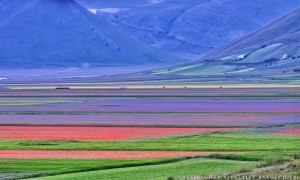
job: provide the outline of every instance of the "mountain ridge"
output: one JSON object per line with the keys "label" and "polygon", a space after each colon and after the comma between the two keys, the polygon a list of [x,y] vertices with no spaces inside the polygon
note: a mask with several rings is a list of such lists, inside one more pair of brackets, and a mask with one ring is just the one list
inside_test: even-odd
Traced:
{"label": "mountain ridge", "polygon": [[[93,1],[83,0],[76,0],[88,8],[96,8],[95,13],[100,17],[106,19],[128,35],[155,47],[163,49],[188,58],[196,60],[217,48],[226,44],[277,19],[300,6],[300,0],[272,0],[257,1],[242,0],[191,0],[187,1],[179,0],[169,0],[161,1],[155,4],[151,4],[146,1],[138,1],[131,0],[128,4],[124,5],[118,1],[114,1],[106,2],[102,0]],[[109,7],[114,8],[114,11],[109,12]],[[176,16],[176,20],[174,22],[174,16]]]}
{"label": "mountain ridge", "polygon": [[[253,36],[259,36],[260,33],[263,33],[271,27],[272,29],[274,26],[278,26],[275,28],[279,28],[281,27],[277,24],[290,18],[295,14],[300,14],[300,8],[282,17],[266,26],[259,29],[239,39],[228,44],[227,45],[215,50],[214,52],[202,58],[202,59],[213,58],[210,56],[217,56],[218,53],[230,53],[225,49],[230,46],[233,46],[236,51],[237,51],[244,48],[252,46],[254,44],[260,44],[265,42],[266,41],[275,40],[286,34],[291,33],[289,32],[284,33],[284,35],[277,34],[279,35],[281,35],[275,39],[264,39],[257,41],[255,37],[254,39]],[[294,23],[299,26],[300,21],[299,20],[298,18],[292,18],[296,20],[291,20],[288,22],[294,22],[288,26],[295,26]],[[247,44],[245,44],[241,45],[242,42],[248,40],[248,38],[250,42]],[[273,36],[277,36],[278,35],[274,35],[274,31],[269,33],[273,35]],[[292,30],[290,31],[294,31],[293,27]],[[253,41],[255,42],[251,42],[251,40]]]}
{"label": "mountain ridge", "polygon": [[181,63],[184,59],[163,51],[149,46],[129,37],[125,34],[116,29],[107,22],[98,18],[93,14],[72,0],[26,0],[22,1],[2,0],[0,6],[2,16],[0,18],[0,64],[4,67],[8,67],[21,68],[26,67],[30,68],[47,67],[77,67],[120,66],[145,65],[160,64],[166,65]]}

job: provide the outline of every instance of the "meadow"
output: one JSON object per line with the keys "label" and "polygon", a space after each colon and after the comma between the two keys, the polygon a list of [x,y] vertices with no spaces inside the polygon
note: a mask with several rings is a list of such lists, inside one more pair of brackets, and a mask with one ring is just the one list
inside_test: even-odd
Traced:
{"label": "meadow", "polygon": [[[282,166],[286,163],[297,163],[300,158],[300,136],[299,132],[300,118],[300,91],[298,87],[282,85],[239,85],[235,84],[219,86],[195,84],[182,87],[175,85],[152,85],[105,83],[60,83],[61,85],[55,83],[35,84],[2,84],[3,88],[0,92],[0,179],[21,179],[25,178],[40,179],[100,179],[157,179],[182,179],[210,175],[220,175],[253,173],[264,168],[272,168],[276,166]],[[292,175],[297,176],[299,172],[295,171]]]}

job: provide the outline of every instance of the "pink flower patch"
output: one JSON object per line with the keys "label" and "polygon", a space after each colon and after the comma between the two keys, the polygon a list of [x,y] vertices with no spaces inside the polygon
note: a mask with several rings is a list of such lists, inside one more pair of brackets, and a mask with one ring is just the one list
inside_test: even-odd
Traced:
{"label": "pink flower patch", "polygon": [[79,127],[57,126],[0,126],[0,139],[10,139],[33,140],[62,140],[101,141],[119,140],[140,139],[168,136],[187,134],[195,133],[214,132],[224,131],[239,130],[239,128],[168,128],[134,127]]}

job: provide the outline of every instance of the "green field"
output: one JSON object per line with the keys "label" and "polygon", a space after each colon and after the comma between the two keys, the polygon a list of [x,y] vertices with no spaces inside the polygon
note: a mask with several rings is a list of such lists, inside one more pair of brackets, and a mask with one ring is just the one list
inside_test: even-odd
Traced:
{"label": "green field", "polygon": [[228,160],[222,160],[202,158],[188,160],[167,164],[147,166],[126,168],[112,169],[111,170],[86,172],[80,173],[74,173],[42,178],[36,178],[39,179],[51,180],[60,179],[110,179],[137,180],[146,179],[166,180],[167,178],[172,176],[178,178],[186,176],[207,175],[213,173],[218,173],[234,171],[238,171],[244,168],[251,168],[258,164],[257,162],[232,161]]}
{"label": "green field", "polygon": [[97,179],[101,177],[101,179],[159,179],[163,180],[169,177],[180,178],[195,176],[202,176],[214,174],[249,172],[254,168],[257,168],[290,162],[300,159],[300,136],[273,135],[255,132],[220,132],[195,135],[181,136],[146,140],[124,141],[45,141],[1,140],[1,150],[85,150],[150,150],[155,151],[159,150],[180,151],[217,151],[236,151],[238,154],[214,154],[203,157],[185,158],[151,159],[123,160],[83,159],[0,159],[0,178],[8,175],[2,173],[30,173],[25,177],[37,177],[33,179]]}
{"label": "green field", "polygon": [[0,149],[3,150],[115,150],[156,151],[164,150],[167,151],[249,151],[292,150],[300,150],[300,136],[283,136],[279,138],[276,134],[274,139],[269,135],[262,134],[261,137],[257,133],[253,133],[253,138],[250,133],[242,133],[230,132],[226,133],[222,132],[222,133],[205,134],[186,136],[182,136],[147,140],[125,141],[52,141],[28,140],[27,141],[19,140],[0,140],[1,145]]}
{"label": "green field", "polygon": [[184,160],[184,158],[180,158],[176,159],[146,159],[124,160],[120,160],[98,159],[0,159],[0,172],[4,173],[31,172],[37,172],[47,174],[60,174],[64,173],[77,172],[97,170],[128,167],[139,166],[153,165],[158,164],[170,163]]}
{"label": "green field", "polygon": [[268,152],[252,152],[243,154],[221,155],[212,155],[205,157],[185,158],[163,159],[151,159],[129,160],[118,160],[84,159],[0,159],[0,172],[21,173],[39,173],[40,178],[33,178],[36,179],[97,179],[101,177],[101,179],[159,179],[163,180],[169,177],[180,178],[194,176],[203,176],[211,174],[237,173],[244,172],[250,172],[253,168],[257,168],[272,165],[280,164],[286,162],[291,162],[300,158],[300,151],[272,151]]}

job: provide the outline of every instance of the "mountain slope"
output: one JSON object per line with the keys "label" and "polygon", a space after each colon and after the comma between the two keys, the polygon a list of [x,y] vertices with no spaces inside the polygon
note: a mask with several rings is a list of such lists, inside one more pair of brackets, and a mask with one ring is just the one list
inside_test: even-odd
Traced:
{"label": "mountain slope", "polygon": [[21,68],[26,67],[30,68],[37,67],[78,67],[119,66],[157,64],[172,64],[182,62],[182,59],[160,50],[151,47],[134,39],[127,37],[124,33],[120,32],[103,20],[96,18],[94,14],[82,7],[72,0],[24,0],[20,1],[10,0],[0,0],[0,63],[1,67]]}
{"label": "mountain slope", "polygon": [[300,25],[300,9],[299,9],[288,15],[283,17],[267,26],[259,30],[249,34],[248,35],[229,44],[217,50],[206,57],[206,58],[210,58],[214,57],[219,56],[243,49],[250,48],[248,47],[254,48],[258,48],[261,46],[266,46],[271,44],[280,43],[285,44],[287,51],[293,51],[299,44],[298,39],[299,41]]}
{"label": "mountain slope", "polygon": [[150,0],[151,1],[146,0],[125,0],[127,1],[121,0],[84,0],[75,0],[78,2],[82,5],[87,8],[93,8],[97,9],[108,8],[132,8],[144,6],[150,4],[148,3],[152,1]]}
{"label": "mountain slope", "polygon": [[245,75],[258,77],[259,76],[267,76],[275,78],[288,77],[292,79],[299,79],[300,69],[300,7],[299,9],[261,29],[255,32],[245,36],[217,50],[203,58],[198,62],[178,67],[155,71],[153,72],[156,74],[172,75],[195,76],[211,75],[228,76],[241,76]]}
{"label": "mountain slope", "polygon": [[197,59],[205,54],[242,36],[263,26],[300,7],[300,0],[241,0],[158,0],[154,1],[146,0],[134,0],[126,1],[126,5],[118,0],[107,1],[103,0],[76,0],[86,7],[92,9],[99,17],[104,18],[113,23],[121,30],[126,33],[135,38],[162,49],[168,50],[186,57]]}

